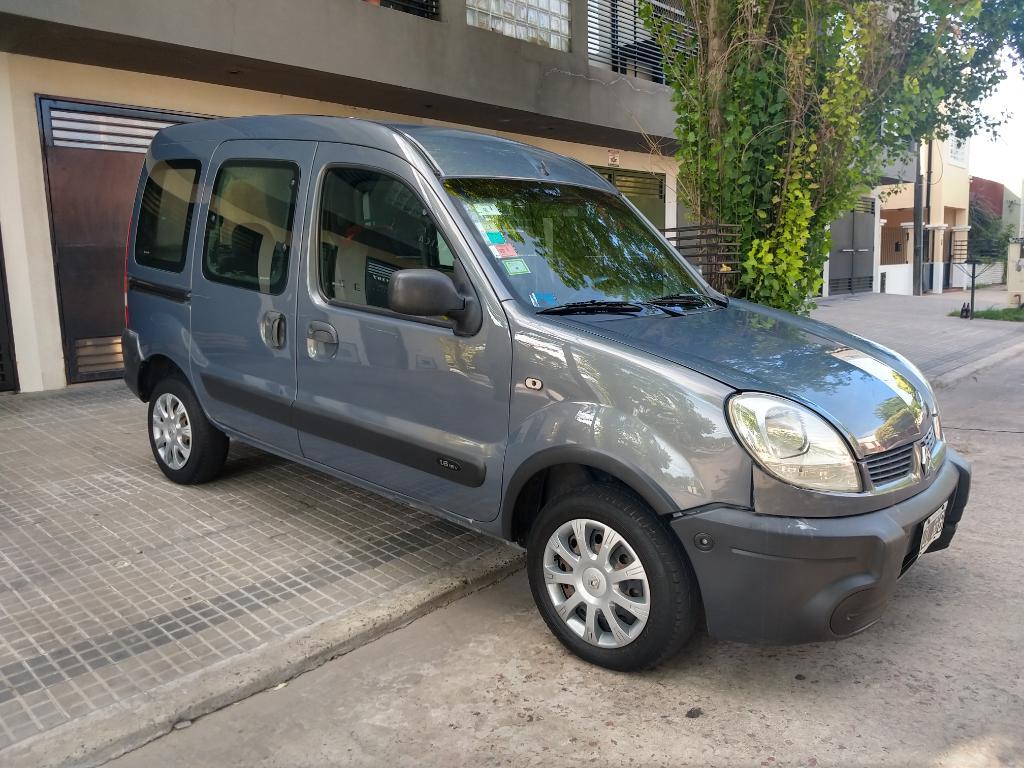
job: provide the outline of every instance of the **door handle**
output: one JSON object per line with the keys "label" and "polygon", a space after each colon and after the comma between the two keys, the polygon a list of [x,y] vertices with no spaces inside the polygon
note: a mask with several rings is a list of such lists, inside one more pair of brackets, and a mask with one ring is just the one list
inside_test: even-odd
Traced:
{"label": "door handle", "polygon": [[264,314],[261,325],[263,339],[267,346],[273,349],[280,349],[284,347],[286,340],[286,322],[284,314],[274,311],[268,311]]}
{"label": "door handle", "polygon": [[336,329],[329,323],[318,321],[310,321],[307,331],[307,354],[312,359],[333,357],[337,351],[339,340]]}

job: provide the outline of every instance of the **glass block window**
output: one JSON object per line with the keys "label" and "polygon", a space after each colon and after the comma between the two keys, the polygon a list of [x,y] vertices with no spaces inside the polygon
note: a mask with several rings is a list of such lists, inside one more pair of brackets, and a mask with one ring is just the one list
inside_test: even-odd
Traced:
{"label": "glass block window", "polygon": [[514,38],[538,44],[562,51],[570,51],[570,0],[466,0],[467,24],[489,30]]}

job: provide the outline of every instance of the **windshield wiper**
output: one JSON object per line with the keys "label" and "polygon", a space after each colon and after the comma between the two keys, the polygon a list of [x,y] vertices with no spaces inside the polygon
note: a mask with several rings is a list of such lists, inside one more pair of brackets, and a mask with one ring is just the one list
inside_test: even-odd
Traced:
{"label": "windshield wiper", "polygon": [[671,294],[648,300],[648,303],[658,306],[664,305],[677,306],[705,307],[712,303],[722,306],[727,306],[728,300],[724,298],[720,300],[713,296],[698,294],[687,293],[683,294]]}
{"label": "windshield wiper", "polygon": [[597,314],[601,313],[618,314],[629,314],[643,311],[643,307],[638,304],[622,301],[587,300],[589,301],[572,302],[540,309],[537,314],[554,314],[558,315],[579,314]]}

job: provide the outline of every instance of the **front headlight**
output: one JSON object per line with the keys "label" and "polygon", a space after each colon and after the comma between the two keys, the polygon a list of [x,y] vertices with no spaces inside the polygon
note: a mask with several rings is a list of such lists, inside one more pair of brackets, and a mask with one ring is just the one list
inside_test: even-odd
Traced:
{"label": "front headlight", "polygon": [[805,407],[781,397],[756,393],[734,395],[728,402],[728,416],[735,432],[751,455],[768,473],[790,484],[815,490],[853,492],[862,490],[856,462],[842,437],[824,419]]}

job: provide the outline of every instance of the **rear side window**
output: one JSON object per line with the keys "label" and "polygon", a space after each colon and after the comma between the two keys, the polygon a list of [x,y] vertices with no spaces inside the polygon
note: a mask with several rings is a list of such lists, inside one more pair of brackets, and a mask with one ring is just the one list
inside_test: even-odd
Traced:
{"label": "rear side window", "polygon": [[200,172],[200,163],[192,160],[173,160],[157,162],[152,169],[144,187],[137,225],[134,254],[136,263],[145,266],[173,272],[182,272],[186,259],[188,241]]}
{"label": "rear side window", "polygon": [[454,255],[416,193],[401,180],[370,170],[346,167],[330,169],[325,177],[321,199],[319,284],[324,297],[333,302],[387,308],[388,285],[393,272],[407,268],[432,268],[451,274],[454,266]]}
{"label": "rear side window", "polygon": [[211,199],[204,246],[203,272],[207,279],[268,294],[280,294],[287,284],[288,266],[299,171],[293,163],[269,161],[229,161],[222,165],[217,175]]}

